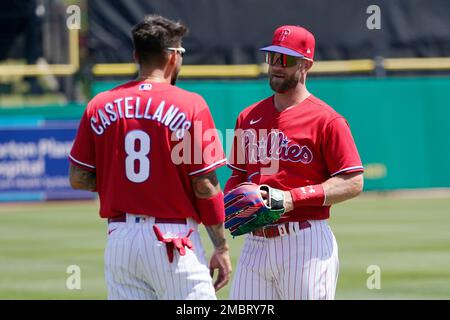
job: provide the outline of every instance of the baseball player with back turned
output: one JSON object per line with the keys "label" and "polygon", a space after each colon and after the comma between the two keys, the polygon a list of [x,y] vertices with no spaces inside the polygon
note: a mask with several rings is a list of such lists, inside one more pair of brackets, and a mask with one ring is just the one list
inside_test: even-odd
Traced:
{"label": "baseball player with back turned", "polygon": [[[109,299],[216,299],[215,292],[227,284],[232,269],[223,227],[224,215],[223,195],[214,170],[225,164],[226,160],[207,104],[200,96],[174,86],[185,51],[180,42],[188,30],[183,24],[155,15],[147,17],[133,28],[134,57],[139,65],[139,78],[95,96],[89,103],[81,120],[75,141],[70,154],[70,181],[73,188],[98,192],[100,200],[100,216],[108,220],[108,238],[105,253],[105,274]],[[213,243],[214,249],[208,268],[197,227],[200,222],[204,224]],[[194,149],[183,149],[183,162],[178,161],[176,149],[181,144]],[[185,155],[199,154],[201,159],[194,162]],[[215,269],[219,269],[217,279],[213,286],[212,279]],[[208,132],[211,139],[203,142],[202,134]],[[207,147],[216,152],[203,152]],[[194,127],[204,131],[193,133]]]}
{"label": "baseball player with back turned", "polygon": [[[269,66],[269,83],[275,94],[250,106],[240,113],[236,123],[235,139],[228,165],[234,170],[225,187],[226,193],[245,181],[269,186],[258,189],[265,202],[282,203],[285,212],[276,222],[257,229],[247,234],[232,283],[230,299],[334,299],[338,273],[338,250],[335,238],[327,223],[331,205],[357,196],[363,189],[363,167],[349,127],[345,119],[329,106],[308,92],[306,85],[306,76],[313,63],[315,44],[314,36],[302,27],[289,25],[276,28],[271,45],[260,49],[266,52]],[[282,195],[275,200],[271,195]]]}

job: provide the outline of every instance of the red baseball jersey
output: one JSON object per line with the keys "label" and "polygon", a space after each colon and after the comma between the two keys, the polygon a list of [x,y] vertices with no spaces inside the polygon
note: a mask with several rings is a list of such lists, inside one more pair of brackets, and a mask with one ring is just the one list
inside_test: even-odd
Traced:
{"label": "red baseball jersey", "polygon": [[[275,108],[273,96],[252,105],[240,113],[236,123],[235,137],[228,165],[248,181],[258,184],[265,184],[278,189],[285,190],[322,183],[336,174],[363,171],[363,167],[347,121],[327,104],[311,95],[299,104],[288,108],[280,112]],[[289,212],[279,220],[283,222],[310,219],[328,219],[330,206],[305,206]],[[227,190],[234,184],[230,178]]]}
{"label": "red baseball jersey", "polygon": [[156,217],[173,218],[184,218],[191,217],[200,222],[195,205],[195,197],[191,184],[191,177],[204,174],[225,164],[226,160],[209,108],[202,97],[169,84],[132,81],[108,91],[99,94],[90,101],[82,117],[69,158],[72,164],[91,171],[95,171],[100,202],[100,216],[105,218],[116,216],[123,213],[144,214]]}

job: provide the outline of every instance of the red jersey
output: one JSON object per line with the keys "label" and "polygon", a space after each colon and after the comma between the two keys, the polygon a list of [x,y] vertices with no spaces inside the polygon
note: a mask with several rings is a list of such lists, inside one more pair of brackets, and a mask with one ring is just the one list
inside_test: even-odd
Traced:
{"label": "red jersey", "polygon": [[100,201],[100,216],[104,218],[117,216],[124,213],[145,214],[156,217],[169,218],[186,218],[191,217],[200,222],[195,205],[195,197],[191,184],[191,177],[211,171],[225,164],[226,160],[209,108],[202,97],[169,84],[132,81],[108,91],[99,94],[90,101],[81,120],[75,141],[69,157],[72,164],[96,173],[97,185]]}
{"label": "red jersey", "polygon": [[[336,174],[363,171],[363,167],[349,127],[345,119],[329,106],[314,96],[310,96],[299,104],[288,108],[280,112],[275,108],[273,96],[252,105],[240,113],[236,123],[235,137],[229,161],[229,166],[248,180],[257,184],[265,184],[285,191],[303,186],[320,184]],[[329,219],[329,206],[307,206],[297,208],[281,217],[280,222],[297,221],[308,219]]]}

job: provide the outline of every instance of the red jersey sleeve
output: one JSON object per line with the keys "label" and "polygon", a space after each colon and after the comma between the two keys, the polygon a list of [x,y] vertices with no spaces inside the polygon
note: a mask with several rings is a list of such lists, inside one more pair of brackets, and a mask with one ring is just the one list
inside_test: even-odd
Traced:
{"label": "red jersey sleeve", "polygon": [[349,126],[347,122],[344,118],[340,117],[334,119],[330,122],[328,124],[324,132],[324,136],[322,140],[324,157],[330,176],[333,176],[342,173],[346,173],[363,171],[362,163]]}
{"label": "red jersey sleeve", "polygon": [[226,160],[219,134],[216,128],[210,111],[205,101],[201,97],[200,102],[199,111],[195,114],[193,123],[189,131],[191,136],[193,155],[191,158],[191,163],[188,168],[189,176],[194,176],[204,174],[214,170],[226,164]]}
{"label": "red jersey sleeve", "polygon": [[245,150],[243,142],[244,137],[243,135],[243,131],[240,127],[240,117],[237,118],[235,128],[233,142],[227,165],[233,170],[244,174],[247,173],[246,167]]}
{"label": "red jersey sleeve", "polygon": [[69,159],[72,164],[86,170],[91,171],[95,171],[96,166],[95,155],[95,147],[93,133],[89,123],[88,109],[87,108],[81,119],[76,136],[73,146],[69,155]]}

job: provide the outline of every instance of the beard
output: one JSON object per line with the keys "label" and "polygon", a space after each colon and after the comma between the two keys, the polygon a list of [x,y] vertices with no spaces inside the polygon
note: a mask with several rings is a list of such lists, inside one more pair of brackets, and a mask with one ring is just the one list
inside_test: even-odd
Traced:
{"label": "beard", "polygon": [[296,87],[298,83],[300,78],[300,74],[299,72],[295,72],[292,76],[281,79],[273,76],[274,75],[270,75],[269,83],[272,90],[278,93],[284,93],[291,89]]}

